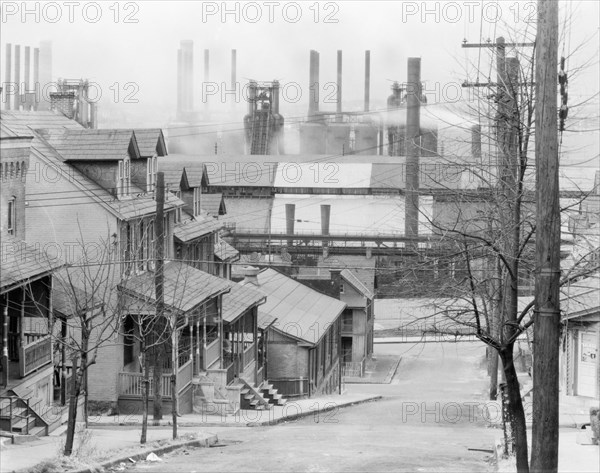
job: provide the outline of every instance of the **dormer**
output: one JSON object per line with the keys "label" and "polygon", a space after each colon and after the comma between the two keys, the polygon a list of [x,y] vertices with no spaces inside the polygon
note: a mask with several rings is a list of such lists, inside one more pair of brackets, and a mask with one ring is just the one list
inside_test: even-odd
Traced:
{"label": "dormer", "polygon": [[158,170],[158,157],[162,157],[167,156],[167,149],[165,139],[161,129],[133,129],[139,149],[140,155],[140,160],[133,163],[132,174],[131,178],[134,185],[146,192],[154,192],[156,184],[156,178]]}
{"label": "dormer", "polygon": [[49,144],[53,146],[63,160],[73,166],[94,182],[117,198],[122,199],[129,197],[134,191],[134,178],[136,169],[141,166],[146,168],[146,160],[142,158],[135,134],[130,130],[66,130],[60,133],[54,132],[47,137]]}

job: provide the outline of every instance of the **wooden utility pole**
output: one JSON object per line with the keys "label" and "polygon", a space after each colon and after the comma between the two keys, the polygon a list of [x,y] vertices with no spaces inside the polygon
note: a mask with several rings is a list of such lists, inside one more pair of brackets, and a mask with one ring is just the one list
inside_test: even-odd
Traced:
{"label": "wooden utility pole", "polygon": [[163,364],[162,355],[164,351],[163,346],[160,340],[164,335],[165,320],[164,317],[164,279],[163,275],[164,253],[164,209],[165,195],[164,172],[157,172],[157,181],[155,193],[156,205],[155,232],[156,236],[156,257],[154,278],[156,309],[156,313],[153,354],[153,379],[154,383],[153,404],[153,419],[156,421],[162,419],[162,370]]}
{"label": "wooden utility pole", "polygon": [[538,7],[536,51],[536,137],[535,141],[537,221],[536,250],[536,265],[533,364],[533,422],[531,468],[534,472],[556,472],[558,464],[559,354],[560,317],[559,294],[560,268],[560,214],[559,203],[557,114],[558,30],[558,0],[538,0]]}

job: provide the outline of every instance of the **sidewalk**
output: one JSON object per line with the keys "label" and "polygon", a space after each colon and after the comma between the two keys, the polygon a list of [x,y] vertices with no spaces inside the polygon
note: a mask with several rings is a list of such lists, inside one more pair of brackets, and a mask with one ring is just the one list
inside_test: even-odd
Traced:
{"label": "sidewalk", "polygon": [[[268,410],[241,410],[235,415],[220,414],[210,409],[200,413],[188,414],[178,417],[178,426],[185,427],[233,427],[274,425],[282,422],[294,420],[303,417],[320,414],[324,418],[335,415],[335,411],[344,407],[380,399],[382,397],[365,394],[347,394],[316,397],[287,402],[284,406],[274,406]],[[141,425],[141,415],[133,414],[132,415],[102,416],[90,417],[89,424],[93,428],[106,428]],[[159,424],[163,426],[171,426],[171,416],[167,415]]]}
{"label": "sidewalk", "polygon": [[362,377],[344,377],[344,383],[351,384],[389,384],[396,372],[399,364],[401,360],[401,356],[387,355],[379,355],[373,360],[369,360],[366,364],[365,371]]}
{"label": "sidewalk", "polygon": [[[187,414],[178,418],[178,428],[181,428],[181,436],[194,432],[197,443],[209,445],[217,442],[217,436],[206,432],[205,428],[216,427],[248,427],[270,425],[289,421],[308,416],[319,416],[323,421],[335,417],[337,410],[344,407],[380,399],[381,396],[354,394],[343,394],[318,397],[288,402],[283,406],[275,406],[267,411],[241,410],[237,415],[219,415],[212,412],[197,414]],[[148,445],[140,448],[139,442],[141,415],[128,415],[126,416],[105,416],[89,417],[89,428],[83,436],[88,436],[88,441],[84,446],[87,456],[99,462],[120,457],[125,461],[130,457],[151,447],[160,457],[162,449],[168,448],[167,441],[171,440],[170,415],[166,415],[164,420],[160,422],[159,427],[150,426],[148,432]],[[0,471],[5,472],[28,469],[42,462],[58,458],[65,441],[63,426],[60,434],[43,437],[26,443],[11,445],[9,439],[2,439],[0,467]],[[74,448],[78,447],[78,436],[76,436]]]}

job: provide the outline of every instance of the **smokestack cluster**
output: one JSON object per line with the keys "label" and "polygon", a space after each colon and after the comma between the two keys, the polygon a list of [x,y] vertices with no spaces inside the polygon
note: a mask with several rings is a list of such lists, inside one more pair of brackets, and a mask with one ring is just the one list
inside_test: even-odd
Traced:
{"label": "smokestack cluster", "polygon": [[189,40],[182,40],[180,44],[181,46],[178,52],[178,84],[177,107],[178,114],[193,112],[193,41]]}
{"label": "smokestack cluster", "polygon": [[405,235],[410,238],[418,237],[419,188],[419,166],[420,144],[420,112],[421,90],[421,58],[408,58],[407,90],[406,147],[407,151],[406,164],[405,220]]}
{"label": "smokestack cluster", "polygon": [[[49,109],[49,100],[44,96],[49,93],[51,81],[51,43],[46,41],[40,43],[40,48],[33,48],[33,60],[30,46],[24,46],[23,69],[23,77],[21,77],[21,45],[14,45],[14,56],[13,52],[13,44],[6,43],[5,84],[3,88],[5,110],[18,110],[22,109],[29,110],[44,110]],[[42,82],[40,82],[40,56],[42,60]],[[33,61],[33,78],[31,71]],[[39,53],[42,47],[42,54]]]}
{"label": "smokestack cluster", "polygon": [[[330,229],[330,215],[331,205],[327,204],[323,204],[320,206],[321,214],[321,232],[323,236],[329,235]],[[322,245],[324,249],[329,246],[329,241],[325,240],[322,241]]]}
{"label": "smokestack cluster", "polygon": [[309,108],[308,113],[309,117],[315,115],[319,110],[319,53],[314,50],[310,50],[309,77]]}

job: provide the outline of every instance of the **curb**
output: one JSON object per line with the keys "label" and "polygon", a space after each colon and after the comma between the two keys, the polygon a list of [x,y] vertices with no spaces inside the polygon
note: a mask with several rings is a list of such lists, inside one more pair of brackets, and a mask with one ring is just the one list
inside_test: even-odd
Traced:
{"label": "curb", "polygon": [[384,383],[385,384],[390,384],[397,371],[397,370],[402,359],[400,356],[398,360],[395,364],[390,370],[386,376]]}
{"label": "curb", "polygon": [[[161,447],[149,448],[138,453],[125,455],[100,463],[91,466],[83,469],[75,470],[68,470],[68,473],[95,473],[119,464],[123,462],[126,463],[130,463],[128,459],[132,459],[136,461],[144,460],[149,453],[161,454],[165,454],[183,447],[190,446],[194,446],[207,448],[211,445],[217,444],[218,440],[217,435],[212,435],[207,438],[199,439],[193,439],[168,445]],[[22,470],[20,470],[16,473],[25,473],[32,470],[35,466]]]}
{"label": "curb", "polygon": [[309,411],[287,416],[272,420],[259,422],[250,422],[245,425],[248,427],[256,427],[277,425],[284,422],[297,420],[301,418],[307,417],[316,413],[328,412],[339,408],[343,408],[383,399],[381,395],[377,395],[371,397],[339,405],[333,405]]}
{"label": "curb", "polygon": [[[284,416],[277,419],[266,420],[258,422],[254,421],[245,422],[193,422],[195,421],[184,422],[178,421],[178,427],[184,428],[191,427],[197,427],[201,428],[210,427],[250,427],[274,425],[284,422],[294,420],[321,412],[327,412],[337,408],[341,408],[379,400],[383,397],[380,395],[374,395],[361,399],[345,403],[335,404],[333,402],[325,403],[324,407],[297,413]],[[140,422],[130,421],[132,422],[108,423],[96,423],[90,422],[90,428],[95,429],[119,429],[136,428],[140,426]],[[149,425],[148,428],[159,427],[169,427],[173,425],[167,420],[163,420],[157,425]]]}

